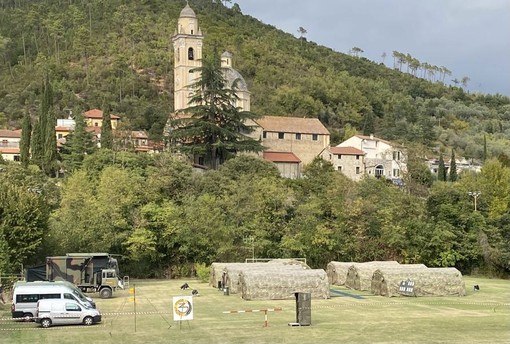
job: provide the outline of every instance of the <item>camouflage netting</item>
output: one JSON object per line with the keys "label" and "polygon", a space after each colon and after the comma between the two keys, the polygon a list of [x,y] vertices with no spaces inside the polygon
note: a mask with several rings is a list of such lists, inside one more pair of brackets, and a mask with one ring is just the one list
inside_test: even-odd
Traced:
{"label": "camouflage netting", "polygon": [[414,282],[414,296],[465,296],[465,284],[461,272],[455,268],[426,268],[428,269],[389,270],[375,270],[373,278],[380,281],[379,285],[379,289],[371,290],[374,294],[392,297],[401,295],[399,291],[401,281],[405,281],[409,280]]}
{"label": "camouflage netting", "polygon": [[227,263],[216,263],[216,262],[211,264],[210,268],[210,272],[209,285],[213,287],[218,287],[218,283],[222,281],[222,273],[224,268]]}
{"label": "camouflage netting", "polygon": [[283,300],[294,299],[297,292],[304,293],[310,293],[312,298],[328,299],[330,297],[329,288],[329,284],[326,272],[322,269],[311,269],[287,270],[277,269],[279,270],[259,271],[243,271],[240,276],[240,289],[243,300]]}
{"label": "camouflage netting", "polygon": [[330,285],[345,285],[348,270],[352,265],[361,264],[363,263],[349,262],[342,262],[332,261],[327,264],[326,273],[327,271],[328,279]]}
{"label": "camouflage netting", "polygon": [[[388,271],[400,271],[404,270],[409,271],[416,269],[427,269],[427,266],[423,264],[401,264],[397,266],[390,265],[392,266],[390,266],[380,267],[377,271],[385,272]],[[382,281],[380,278],[374,278],[375,274],[375,270],[373,275],[372,277],[370,290],[374,293],[374,290],[380,290],[380,285]]]}
{"label": "camouflage netting", "polygon": [[219,282],[223,282],[225,286],[229,287],[230,293],[234,294],[238,292],[239,279],[239,275],[242,271],[249,270],[265,271],[274,270],[298,270],[309,269],[309,266],[302,262],[290,259],[275,259],[262,263],[212,263],[210,269],[210,279],[209,284],[214,287],[217,287]]}
{"label": "camouflage netting", "polygon": [[360,263],[354,264],[349,267],[346,278],[345,282],[345,286],[352,289],[364,291],[367,290],[367,291],[371,289],[372,276],[375,271],[380,268],[388,266],[400,266],[399,262],[393,261],[371,261],[373,262]]}

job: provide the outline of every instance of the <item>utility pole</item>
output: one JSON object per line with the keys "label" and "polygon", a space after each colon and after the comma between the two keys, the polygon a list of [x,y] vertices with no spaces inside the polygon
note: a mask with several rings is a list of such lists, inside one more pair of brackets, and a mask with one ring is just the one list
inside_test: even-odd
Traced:
{"label": "utility pole", "polygon": [[477,199],[481,194],[481,192],[479,191],[471,191],[467,193],[474,198],[474,210],[476,213],[477,209]]}

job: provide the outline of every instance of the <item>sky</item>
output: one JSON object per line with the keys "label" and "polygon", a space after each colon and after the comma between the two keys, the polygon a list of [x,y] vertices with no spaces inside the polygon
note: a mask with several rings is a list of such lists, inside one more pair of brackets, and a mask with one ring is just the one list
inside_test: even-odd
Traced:
{"label": "sky", "polygon": [[393,51],[408,54],[422,62],[449,69],[452,73],[452,77],[446,77],[445,82],[466,77],[470,79],[467,85],[468,91],[510,96],[510,0],[231,0],[232,4],[237,3],[243,13],[299,37],[298,29],[302,27],[308,32],[304,35],[308,40],[330,48],[337,52],[348,53],[354,46],[363,50],[362,56],[379,63],[383,61],[382,55],[386,52],[385,65],[393,67]]}

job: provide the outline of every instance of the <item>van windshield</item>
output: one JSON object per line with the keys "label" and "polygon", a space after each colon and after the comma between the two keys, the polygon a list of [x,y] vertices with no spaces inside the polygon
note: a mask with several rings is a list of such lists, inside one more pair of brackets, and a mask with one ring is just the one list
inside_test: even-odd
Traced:
{"label": "van windshield", "polygon": [[83,302],[88,302],[88,300],[82,292],[78,289],[73,289],[73,294],[79,299]]}

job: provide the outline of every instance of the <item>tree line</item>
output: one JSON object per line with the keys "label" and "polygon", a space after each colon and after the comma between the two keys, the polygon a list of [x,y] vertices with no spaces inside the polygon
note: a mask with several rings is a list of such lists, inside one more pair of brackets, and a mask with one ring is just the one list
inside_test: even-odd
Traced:
{"label": "tree line", "polygon": [[[230,159],[217,170],[196,174],[188,164],[167,153],[152,156],[101,149],[84,157],[83,165],[64,180],[48,178],[41,170],[12,163],[1,163],[0,171],[0,269],[2,273],[19,271],[20,267],[43,262],[45,256],[64,254],[68,252],[109,252],[123,255],[121,261],[125,272],[137,277],[185,276],[190,274],[197,263],[209,264],[215,261],[243,261],[252,254],[252,246],[245,244],[246,238],[252,238],[255,256],[261,258],[306,257],[311,267],[324,268],[330,260],[345,261],[395,260],[404,263],[423,263],[429,266],[455,266],[465,273],[506,274],[510,273],[510,167],[497,160],[487,160],[479,174],[469,173],[461,174],[456,182],[433,180],[431,186],[424,186],[419,173],[423,167],[411,159],[410,174],[403,189],[374,178],[366,178],[357,184],[347,179],[327,162],[318,159],[305,168],[305,178],[297,180],[282,179],[274,165],[260,159],[243,155]],[[472,191],[480,191],[475,212]]]}

